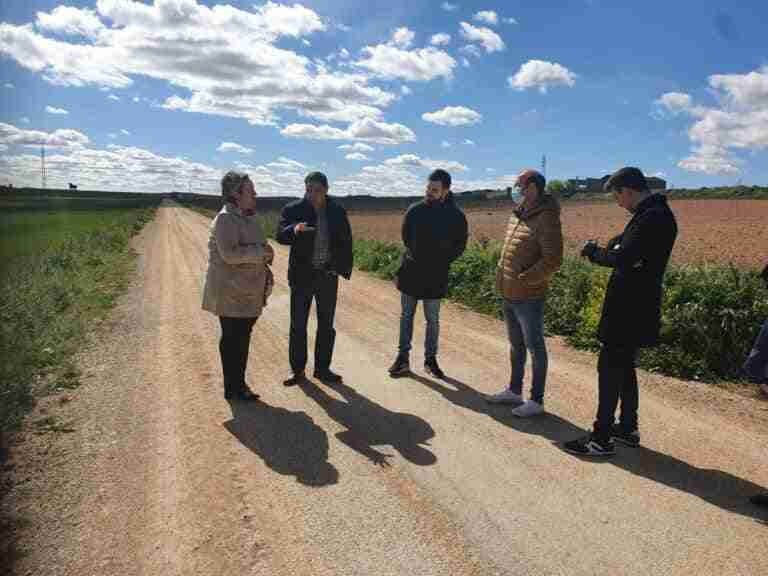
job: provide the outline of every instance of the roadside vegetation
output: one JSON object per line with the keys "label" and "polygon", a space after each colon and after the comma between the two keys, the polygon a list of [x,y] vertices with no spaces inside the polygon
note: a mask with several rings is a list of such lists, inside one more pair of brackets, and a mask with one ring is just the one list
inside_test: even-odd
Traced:
{"label": "roadside vegetation", "polygon": [[24,415],[33,405],[36,396],[77,386],[80,377],[73,357],[86,341],[90,329],[102,319],[125,289],[134,266],[134,256],[128,242],[153,216],[160,197],[53,198],[49,201],[4,193],[0,198],[0,359],[0,445],[3,436],[18,427]]}
{"label": "roadside vegetation", "polygon": [[[641,352],[638,365],[649,370],[673,376],[704,381],[739,380],[741,366],[763,321],[768,315],[768,294],[757,272],[739,270],[733,267],[675,266],[667,270],[664,285],[663,325],[660,346]],[[553,279],[545,308],[545,325],[549,335],[562,335],[575,348],[595,350],[599,348],[596,335],[604,295],[610,271],[575,257],[566,257],[562,267]],[[471,242],[463,256],[454,263],[450,271],[449,298],[477,311],[501,318],[501,301],[495,290],[496,265],[501,249],[499,244],[482,245]],[[355,239],[355,266],[391,280],[396,274],[403,249],[402,245],[365,239]]]}

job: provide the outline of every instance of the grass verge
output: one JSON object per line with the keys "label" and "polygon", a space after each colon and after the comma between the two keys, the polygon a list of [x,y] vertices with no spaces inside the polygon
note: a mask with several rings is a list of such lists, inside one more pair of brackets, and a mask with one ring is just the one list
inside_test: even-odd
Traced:
{"label": "grass verge", "polygon": [[16,213],[4,216],[0,228],[0,238],[8,251],[11,244],[16,244],[15,257],[4,260],[0,273],[0,428],[3,434],[16,429],[25,413],[32,407],[36,395],[77,387],[80,375],[73,357],[85,342],[89,327],[103,318],[126,287],[134,264],[134,255],[129,246],[129,239],[154,217],[155,206],[140,208],[111,210],[71,215],[59,213]]}

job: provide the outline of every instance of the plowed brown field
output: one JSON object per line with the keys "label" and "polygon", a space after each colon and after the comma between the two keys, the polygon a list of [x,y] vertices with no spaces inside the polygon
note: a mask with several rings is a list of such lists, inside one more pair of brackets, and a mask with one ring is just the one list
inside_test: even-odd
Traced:
{"label": "plowed brown field", "polygon": [[[768,256],[768,200],[675,200],[670,203],[678,221],[679,233],[673,254],[673,261],[677,263],[693,263],[732,264],[741,268],[757,268],[763,266]],[[622,230],[631,215],[612,202],[563,204],[562,218],[567,252],[576,253],[584,241],[594,237],[603,243]],[[399,241],[402,213],[351,213],[351,222],[356,236],[389,241]],[[502,240],[510,213],[509,209],[501,211],[471,210],[467,212],[472,240]]]}

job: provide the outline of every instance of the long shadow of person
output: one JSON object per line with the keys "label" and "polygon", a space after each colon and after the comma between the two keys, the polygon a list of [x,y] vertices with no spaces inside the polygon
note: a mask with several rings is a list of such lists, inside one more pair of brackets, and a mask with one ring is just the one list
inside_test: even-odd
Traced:
{"label": "long shadow of person", "polygon": [[[614,465],[630,473],[665,485],[671,488],[691,494],[725,510],[749,517],[768,525],[768,512],[749,503],[748,498],[756,493],[767,492],[765,488],[721,470],[696,467],[671,456],[657,452],[641,445],[635,449],[628,448],[613,458],[595,461],[606,465]],[[456,405],[488,416],[501,424],[520,432],[542,436],[558,446],[564,441],[587,433],[584,429],[550,412],[535,418],[522,419],[511,415],[508,406],[487,404],[483,394],[454,378],[445,378],[445,384],[413,373],[410,378],[441,394],[445,399]]]}
{"label": "long shadow of person", "polygon": [[422,466],[432,465],[438,460],[431,451],[424,447],[435,434],[433,429],[429,423],[416,415],[391,411],[363,396],[345,384],[334,384],[333,389],[341,394],[344,400],[335,398],[311,382],[306,382],[300,385],[305,394],[316,402],[335,421],[347,429],[335,435],[339,440],[377,465],[386,466],[391,455],[378,451],[373,447],[389,445],[410,462]]}
{"label": "long shadow of person", "polygon": [[224,427],[244,445],[263,459],[264,463],[277,473],[295,477],[297,482],[309,486],[319,487],[336,484],[339,478],[339,472],[328,460],[328,450],[329,446],[327,434],[304,412],[295,412],[282,408],[274,407],[262,402],[251,402],[245,403],[234,401],[230,403],[233,418],[223,423]]}

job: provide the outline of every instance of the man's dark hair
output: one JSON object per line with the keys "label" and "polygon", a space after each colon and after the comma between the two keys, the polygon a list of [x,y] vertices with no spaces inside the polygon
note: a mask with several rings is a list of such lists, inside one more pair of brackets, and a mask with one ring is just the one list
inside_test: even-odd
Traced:
{"label": "man's dark hair", "polygon": [[307,175],[305,179],[305,184],[308,184],[312,182],[315,182],[320,184],[327,189],[328,187],[328,181],[326,175],[319,171],[315,171]]}
{"label": "man's dark hair", "polygon": [[446,171],[442,169],[436,169],[429,175],[428,180],[437,182],[439,181],[444,189],[450,189],[452,181],[450,174]]}
{"label": "man's dark hair", "polygon": [[649,188],[645,176],[639,168],[635,167],[623,167],[612,174],[604,185],[604,191],[619,190],[623,187],[627,187],[642,192],[649,192]]}

